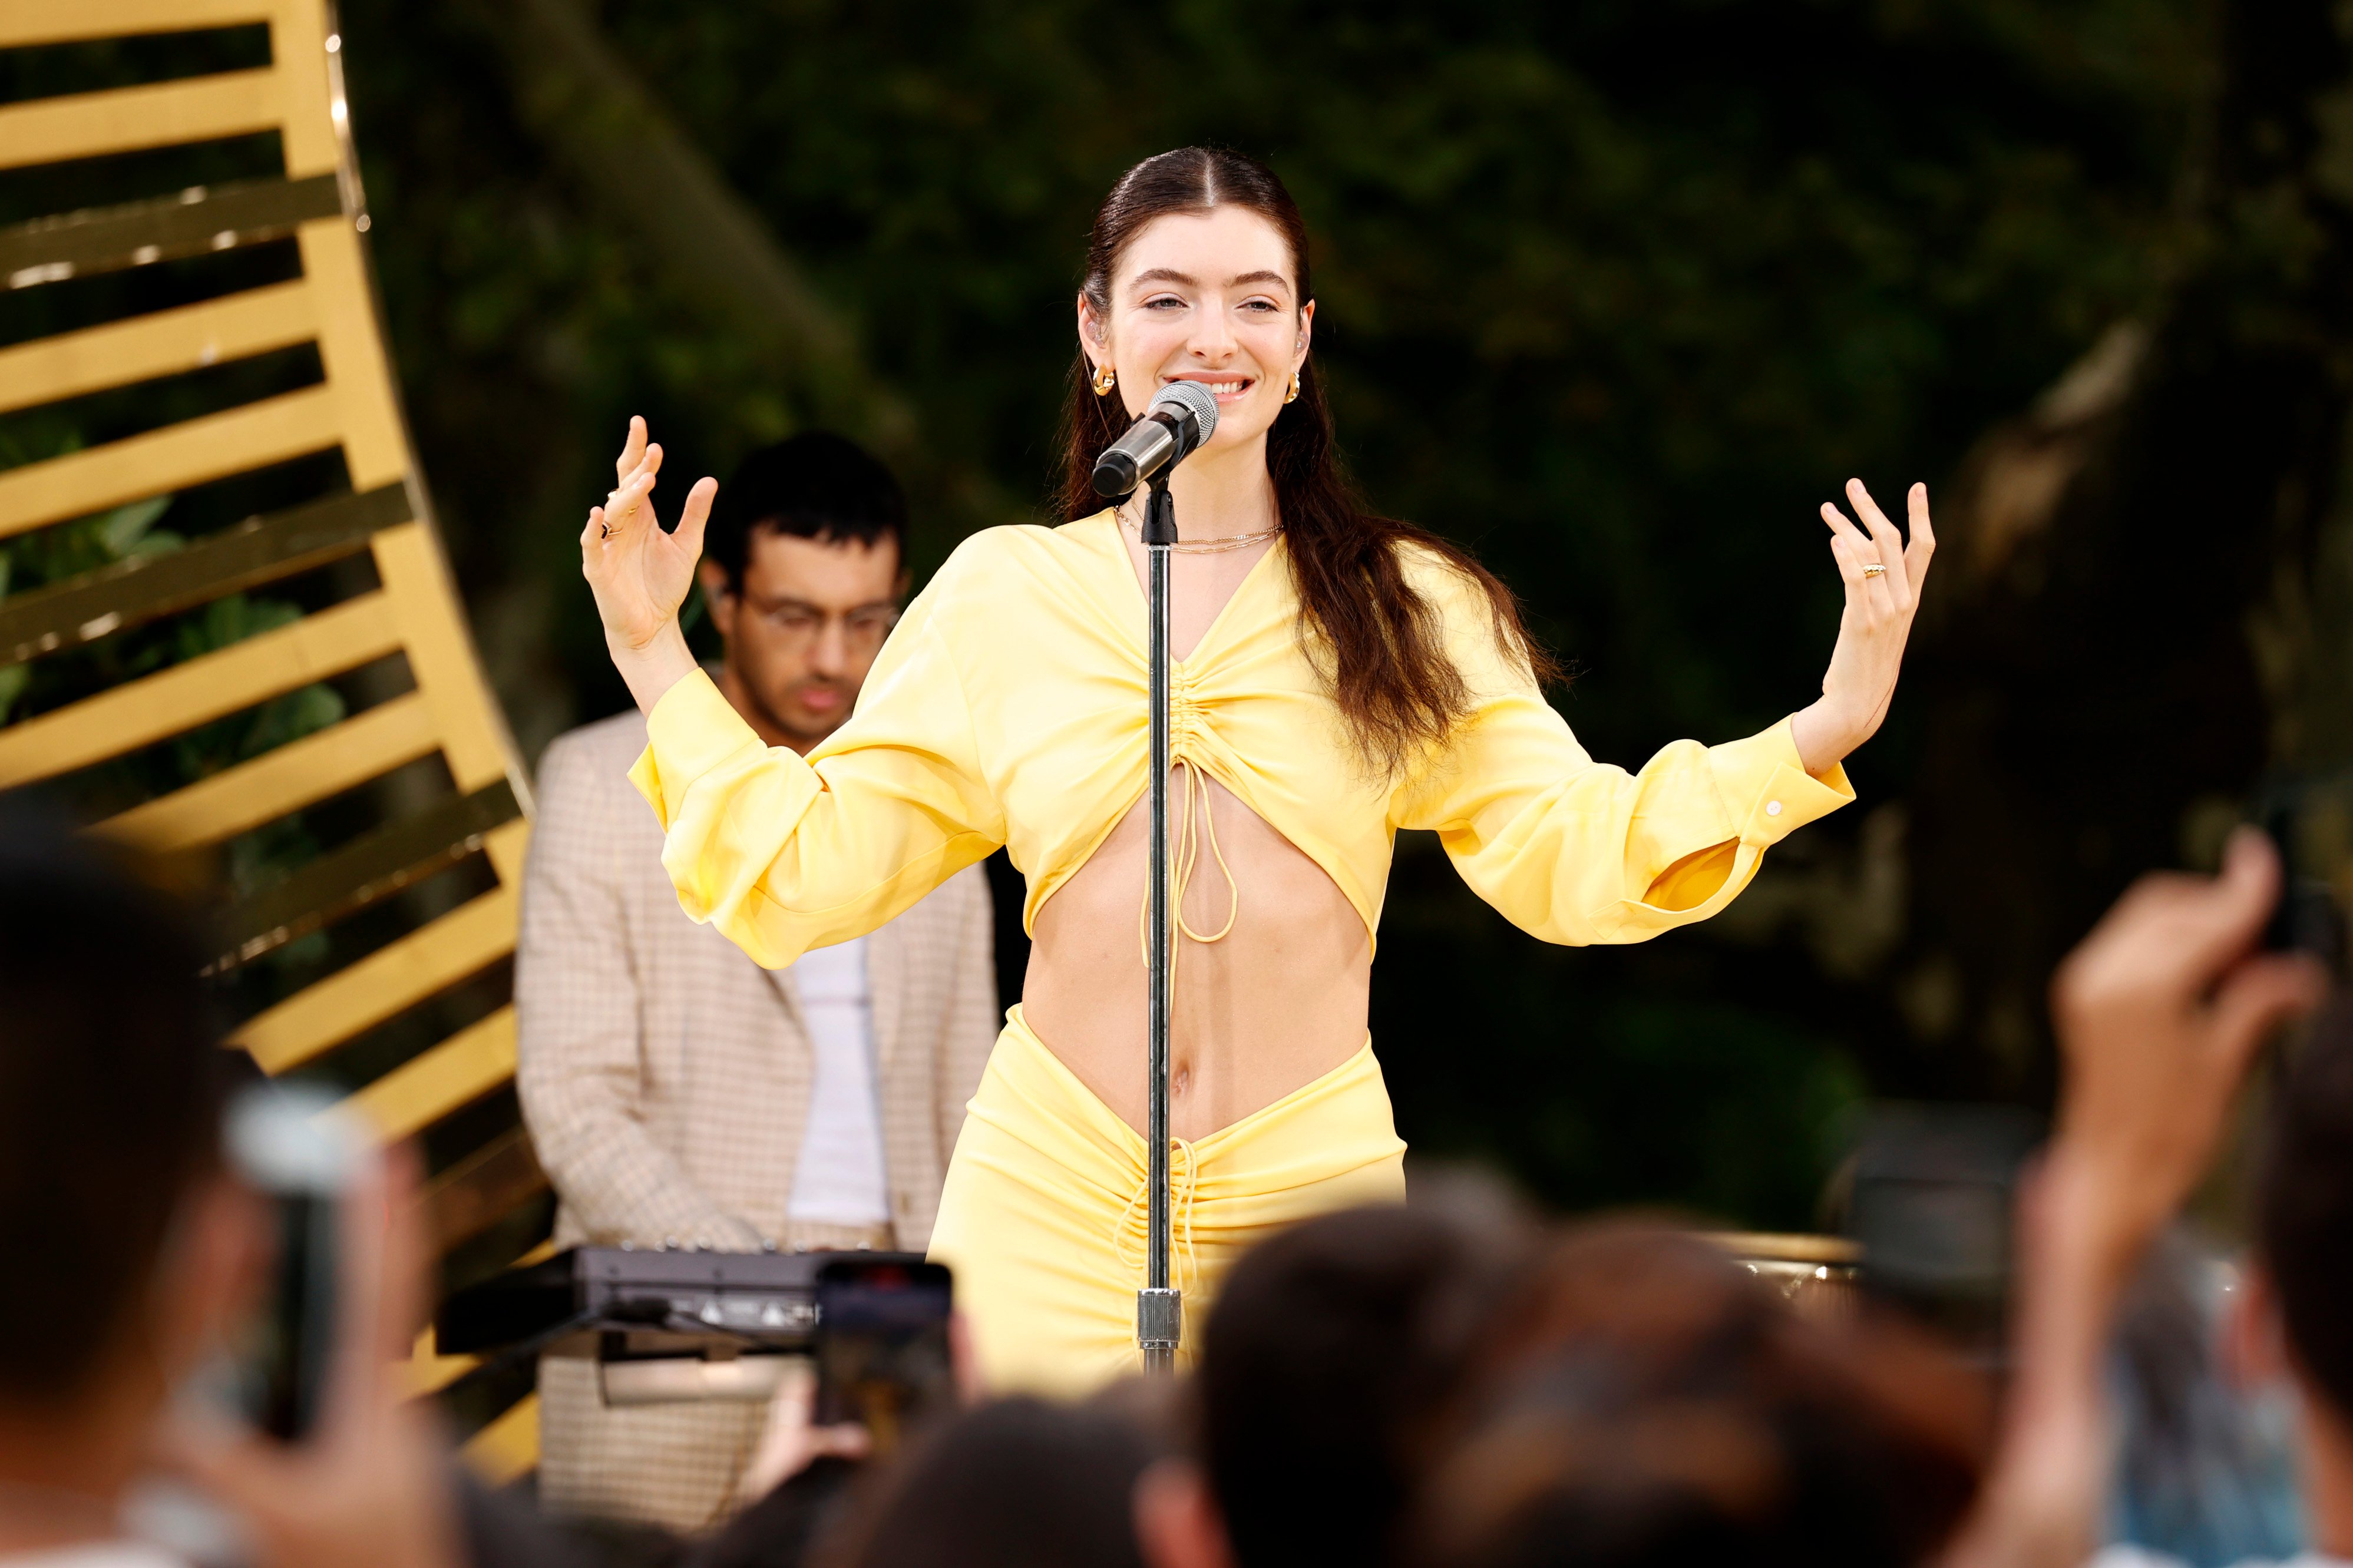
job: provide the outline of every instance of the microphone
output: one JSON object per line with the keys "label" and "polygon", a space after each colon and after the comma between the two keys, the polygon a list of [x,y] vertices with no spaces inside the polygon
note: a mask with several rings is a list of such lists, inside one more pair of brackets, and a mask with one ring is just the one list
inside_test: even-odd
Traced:
{"label": "microphone", "polygon": [[1097,459],[1092,475],[1093,489],[1105,498],[1125,496],[1164,468],[1170,468],[1210,439],[1218,421],[1216,396],[1199,383],[1176,380],[1160,388],[1141,417]]}

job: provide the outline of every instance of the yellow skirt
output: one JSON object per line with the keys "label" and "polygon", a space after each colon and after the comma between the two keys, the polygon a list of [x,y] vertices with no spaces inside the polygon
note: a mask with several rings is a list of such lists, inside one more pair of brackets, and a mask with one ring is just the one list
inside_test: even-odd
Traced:
{"label": "yellow skirt", "polygon": [[[1134,1294],[1144,1282],[1147,1149],[1144,1139],[1111,1110],[1028,1028],[1018,1006],[1010,1009],[959,1136],[947,1173],[929,1256],[954,1269],[958,1306],[970,1326],[983,1372],[993,1390],[1075,1396],[1136,1369]],[[1173,1275],[1184,1296],[1187,1363],[1223,1277],[1244,1250],[1280,1228],[1321,1212],[1404,1198],[1403,1153],[1380,1069],[1368,1044],[1345,1064],[1269,1106],[1194,1143],[1172,1141]]]}

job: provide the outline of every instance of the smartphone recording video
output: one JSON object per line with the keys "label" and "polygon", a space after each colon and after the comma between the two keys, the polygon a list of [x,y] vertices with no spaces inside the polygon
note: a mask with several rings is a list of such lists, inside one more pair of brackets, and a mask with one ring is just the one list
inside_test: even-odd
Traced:
{"label": "smartphone recording video", "polygon": [[272,1279],[234,1374],[235,1399],[241,1412],[256,1427],[284,1441],[301,1437],[316,1422],[332,1362],[338,1302],[341,1205],[360,1168],[364,1145],[332,1109],[332,1096],[306,1088],[261,1083],[238,1094],[227,1111],[225,1141],[233,1172],[269,1201],[274,1212]]}
{"label": "smartphone recording video", "polygon": [[818,1274],[816,1352],[818,1379],[815,1418],[819,1426],[853,1422],[865,1426],[878,1454],[894,1449],[908,1427],[925,1415],[953,1404],[953,1376],[947,1327],[953,1302],[952,1277],[947,1268],[934,1263],[850,1255],[827,1262]]}
{"label": "smartphone recording video", "polygon": [[[2314,857],[2301,827],[2316,805],[2325,806],[2339,803],[2307,800],[2306,791],[2276,784],[2261,794],[2252,819],[2271,839],[2281,859],[2283,881],[2280,899],[2265,928],[2263,943],[2267,951],[2302,952],[2321,961],[2334,979],[2345,979],[2348,956],[2348,925],[2336,891],[2325,879],[2313,875],[2309,868]],[[2323,815],[2342,818],[2341,807]]]}

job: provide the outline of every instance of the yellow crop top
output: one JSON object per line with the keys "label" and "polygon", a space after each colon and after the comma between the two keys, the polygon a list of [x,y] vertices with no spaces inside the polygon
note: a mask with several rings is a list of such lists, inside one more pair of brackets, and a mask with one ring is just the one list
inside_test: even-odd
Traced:
{"label": "yellow crop top", "polygon": [[[650,710],[648,745],[630,775],[666,828],[665,865],[689,916],[717,927],[765,967],[872,931],[1002,844],[1029,880],[1024,923],[1089,858],[1146,789],[1146,605],[1112,512],[1058,527],[999,526],[967,539],[913,602],[878,658],[849,721],[807,757],[765,746],[702,673],[680,680]],[[1281,541],[1252,569],[1190,656],[1172,666],[1172,755],[1214,778],[1325,871],[1376,931],[1397,829],[1432,829],[1471,887],[1525,931],[1556,943],[1637,942],[1715,913],[1749,882],[1766,847],[1853,798],[1841,769],[1820,780],[1805,773],[1787,720],[1751,738],[1713,747],[1673,742],[1635,774],[1591,760],[1531,680],[1500,654],[1482,593],[1432,556],[1409,563],[1415,586],[1440,605],[1450,651],[1475,693],[1475,707],[1444,750],[1395,780],[1373,776],[1359,761],[1301,642],[1301,609]]]}

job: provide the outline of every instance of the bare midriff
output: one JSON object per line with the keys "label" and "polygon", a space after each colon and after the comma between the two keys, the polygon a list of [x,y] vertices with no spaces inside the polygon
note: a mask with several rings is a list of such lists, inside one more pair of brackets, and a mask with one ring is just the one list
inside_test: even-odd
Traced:
{"label": "bare midriff", "polygon": [[[1273,1103],[1347,1061],[1366,1043],[1371,943],[1362,917],[1324,870],[1217,782],[1207,779],[1202,808],[1210,813],[1232,888],[1204,842],[1179,905],[1187,927],[1205,935],[1233,924],[1215,942],[1177,936],[1171,1024],[1171,1132],[1179,1139],[1198,1140]],[[1148,860],[1148,795],[1127,813],[1089,859],[1037,911],[1024,989],[1023,1016],[1037,1037],[1118,1116],[1140,1131],[1146,1121],[1146,971],[1140,943],[1140,904]],[[1171,784],[1172,816],[1179,812],[1189,783],[1181,765]]]}
{"label": "bare midriff", "polygon": [[[1366,1041],[1371,942],[1363,918],[1325,871],[1229,791],[1204,774],[1197,809],[1208,813],[1177,907],[1190,933],[1224,933],[1211,942],[1177,932],[1171,1020],[1171,1133],[1194,1141],[1250,1115],[1345,1063]],[[1086,862],[1037,910],[1024,987],[1023,1016],[1035,1035],[1114,1112],[1140,1132],[1147,1121],[1147,984],[1141,909],[1149,861],[1148,793],[1124,816]],[[1196,649],[1267,547],[1229,553],[1176,556],[1172,563],[1172,650],[1180,661]],[[1180,763],[1170,781],[1172,838],[1181,841],[1187,798],[1197,784]],[[1143,548],[1130,537],[1129,554],[1141,589],[1145,570]]]}

